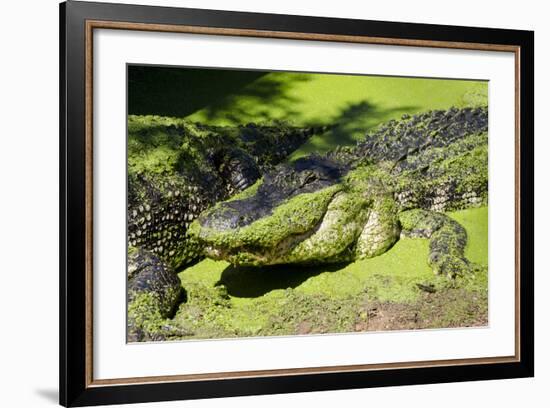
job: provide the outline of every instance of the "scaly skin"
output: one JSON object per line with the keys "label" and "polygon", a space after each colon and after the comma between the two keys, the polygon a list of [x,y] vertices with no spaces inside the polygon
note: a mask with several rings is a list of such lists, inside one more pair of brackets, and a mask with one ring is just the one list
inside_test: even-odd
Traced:
{"label": "scaly skin", "polygon": [[172,269],[156,256],[146,250],[130,247],[128,253],[128,320],[127,325],[128,329],[127,336],[128,341],[161,340],[160,333],[166,330],[165,319],[172,317],[175,307],[182,295],[182,287],[179,279]]}
{"label": "scaly skin", "polygon": [[188,226],[201,212],[213,205],[250,186],[268,169],[282,160],[319,129],[315,128],[298,128],[279,123],[264,125],[251,124],[238,127],[216,127],[193,124],[185,120],[151,116],[130,116],[128,122],[128,239],[131,246],[147,249],[172,267],[177,268],[196,260],[201,253],[201,245],[187,235]]}
{"label": "scaly skin", "polygon": [[212,258],[226,260],[236,265],[311,264],[348,261],[376,256],[388,250],[401,235],[419,234],[431,239],[429,263],[435,271],[452,277],[468,273],[473,268],[463,255],[467,237],[464,229],[440,212],[484,205],[487,201],[487,108],[435,111],[411,117],[404,116],[401,121],[391,121],[368,133],[363,141],[353,148],[341,148],[323,156],[312,156],[298,160],[292,164],[282,164],[264,175],[261,184],[255,186],[252,194],[245,191],[235,199],[223,202],[204,212],[190,225],[189,234],[204,246],[206,255]]}
{"label": "scaly skin", "polygon": [[171,332],[166,319],[171,317],[182,294],[181,283],[174,270],[196,260],[202,253],[201,243],[188,236],[187,231],[190,224],[201,212],[215,203],[249,187],[268,169],[282,160],[315,132],[323,130],[318,128],[298,128],[279,123],[233,127],[216,127],[197,125],[184,120],[160,117],[130,116],[128,122],[128,301],[128,341],[161,340]]}

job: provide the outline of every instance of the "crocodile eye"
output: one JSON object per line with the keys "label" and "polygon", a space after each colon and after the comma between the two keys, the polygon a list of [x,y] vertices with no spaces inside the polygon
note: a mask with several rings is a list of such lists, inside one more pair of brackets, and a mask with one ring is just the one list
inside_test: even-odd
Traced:
{"label": "crocodile eye", "polygon": [[317,180],[317,175],[314,173],[308,173],[304,178],[303,184],[309,184]]}

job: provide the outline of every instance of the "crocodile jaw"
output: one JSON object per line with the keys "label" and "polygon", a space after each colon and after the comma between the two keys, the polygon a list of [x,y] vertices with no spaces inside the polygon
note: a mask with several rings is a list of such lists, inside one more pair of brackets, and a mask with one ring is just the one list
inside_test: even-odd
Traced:
{"label": "crocodile jaw", "polygon": [[[391,197],[373,200],[364,194],[340,191],[334,188],[335,194],[327,195],[328,201],[325,206],[322,197],[312,201],[322,209],[320,216],[312,218],[311,226],[307,229],[294,227],[282,235],[280,231],[263,230],[265,236],[260,235],[260,227],[255,232],[253,223],[249,228],[251,233],[247,236],[240,230],[229,233],[220,233],[207,228],[201,228],[199,221],[192,228],[205,245],[205,255],[213,259],[227,261],[235,265],[253,266],[283,264],[313,264],[345,262],[360,258],[369,258],[384,252],[399,238],[399,232],[395,206]],[[268,226],[270,217],[262,222]],[[268,240],[273,236],[279,236],[280,239]]]}
{"label": "crocodile jaw", "polygon": [[234,264],[252,266],[298,263],[310,264],[324,262],[331,260],[348,260],[347,256],[341,256],[347,247],[353,242],[360,224],[355,220],[346,225],[345,221],[349,218],[339,207],[347,198],[345,194],[338,193],[330,203],[323,215],[310,231],[296,234],[292,234],[277,242],[272,247],[262,247],[244,246],[231,249],[208,244],[205,248],[205,255],[213,259],[225,260]]}

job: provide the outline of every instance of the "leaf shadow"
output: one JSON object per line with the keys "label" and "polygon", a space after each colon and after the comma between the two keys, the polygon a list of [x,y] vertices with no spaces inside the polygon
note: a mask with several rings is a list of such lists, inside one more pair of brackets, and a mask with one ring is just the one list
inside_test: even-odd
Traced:
{"label": "leaf shadow", "polygon": [[301,100],[292,92],[297,83],[311,80],[311,75],[299,73],[280,73],[273,75],[268,71],[197,68],[128,66],[128,114],[185,117],[199,111],[207,123],[221,122],[225,124],[236,125],[251,122],[268,122],[277,119],[291,119],[300,113],[291,107]]}
{"label": "leaf shadow", "polygon": [[326,131],[321,134],[314,135],[307,141],[291,156],[291,161],[311,153],[324,153],[339,146],[352,146],[363,139],[368,131],[374,128],[385,121],[396,118],[405,113],[413,113],[418,110],[418,106],[406,105],[388,108],[379,107],[366,99],[359,102],[347,104],[340,112],[329,120],[330,125]]}

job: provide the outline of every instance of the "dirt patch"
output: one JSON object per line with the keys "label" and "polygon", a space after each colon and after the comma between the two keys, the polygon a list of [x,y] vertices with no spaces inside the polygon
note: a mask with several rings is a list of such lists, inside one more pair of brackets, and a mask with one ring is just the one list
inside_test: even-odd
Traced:
{"label": "dirt patch", "polygon": [[304,334],[308,334],[312,332],[312,325],[311,323],[307,321],[303,321],[298,324],[297,331],[296,329],[297,334],[303,335]]}
{"label": "dirt patch", "polygon": [[431,328],[447,328],[484,326],[488,324],[488,301],[486,293],[471,292],[461,289],[449,289],[442,292],[430,293],[424,293],[419,301],[409,304],[382,302],[367,302],[363,308],[363,314],[367,318],[356,323],[355,327],[356,331],[370,331],[405,330]]}
{"label": "dirt patch", "polygon": [[412,310],[411,305],[386,303],[376,303],[378,304],[368,306],[368,317],[367,321],[356,325],[363,331],[374,331],[397,330],[395,329],[403,330],[414,329],[418,328],[418,313]]}

